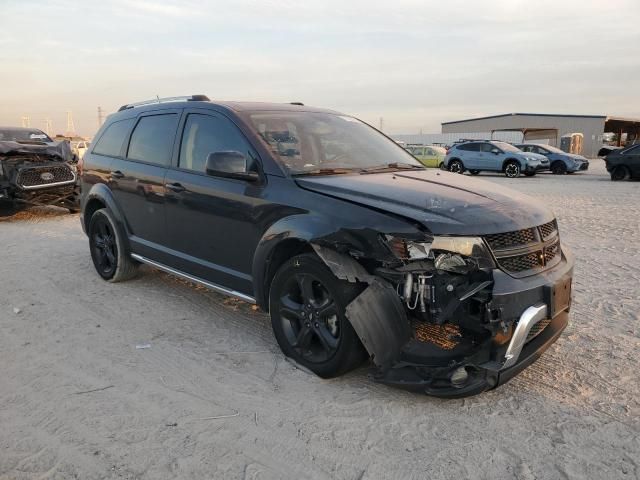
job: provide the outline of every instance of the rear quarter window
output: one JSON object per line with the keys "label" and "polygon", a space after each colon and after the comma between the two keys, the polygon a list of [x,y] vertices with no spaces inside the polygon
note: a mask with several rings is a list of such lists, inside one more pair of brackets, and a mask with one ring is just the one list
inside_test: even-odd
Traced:
{"label": "rear quarter window", "polygon": [[97,141],[93,149],[92,153],[100,155],[111,156],[120,156],[122,147],[125,139],[134,122],[134,119],[129,119],[127,120],[117,121],[106,127],[104,132]]}

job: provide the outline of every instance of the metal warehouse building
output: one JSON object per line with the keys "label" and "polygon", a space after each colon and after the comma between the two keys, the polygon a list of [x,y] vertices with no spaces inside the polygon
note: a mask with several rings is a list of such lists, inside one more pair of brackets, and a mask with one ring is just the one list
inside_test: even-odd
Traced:
{"label": "metal warehouse building", "polygon": [[603,142],[603,136],[605,132],[616,132],[619,144],[623,134],[627,133],[627,141],[632,141],[640,138],[640,119],[633,119],[600,115],[573,115],[551,114],[517,113],[504,114],[442,123],[442,134],[485,132],[505,132],[510,131],[521,132],[525,141],[544,143],[559,147],[562,136],[575,133],[583,133],[583,154],[588,157],[595,157]]}

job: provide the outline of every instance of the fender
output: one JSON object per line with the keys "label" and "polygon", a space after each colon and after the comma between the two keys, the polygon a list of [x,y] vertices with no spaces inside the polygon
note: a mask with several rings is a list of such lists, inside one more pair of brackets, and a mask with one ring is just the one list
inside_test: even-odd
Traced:
{"label": "fender", "polygon": [[[391,261],[395,258],[381,238],[382,233],[409,238],[422,238],[424,233],[416,228],[410,220],[387,213],[367,208],[359,211],[361,215],[353,214],[345,222],[336,222],[335,218],[326,216],[321,213],[310,213],[306,211],[282,218],[270,226],[256,246],[252,264],[252,274],[255,298],[258,305],[266,311],[268,306],[268,288],[266,284],[274,272],[271,267],[274,253],[280,253],[279,246],[286,249],[286,258],[290,258],[304,251],[313,251],[316,245],[326,247],[356,259],[363,258],[372,258],[380,261],[386,259]],[[344,208],[352,208],[352,204],[346,204]]]}
{"label": "fender", "polygon": [[330,225],[328,221],[317,215],[303,213],[296,215],[285,217],[275,223],[264,233],[255,250],[252,265],[252,275],[256,302],[266,311],[268,304],[268,291],[265,284],[275,249],[284,242],[291,243],[297,243],[309,245],[312,240],[335,233],[335,225]]}
{"label": "fender", "polygon": [[113,214],[119,227],[126,234],[124,235],[127,248],[130,248],[128,239],[129,237],[129,230],[126,223],[125,218],[117,202],[114,197],[112,192],[106,184],[100,183],[96,183],[91,188],[87,194],[83,199],[81,209],[82,209],[81,222],[84,232],[87,233],[89,217],[87,219],[87,206],[91,204],[92,200],[97,200],[104,204]]}

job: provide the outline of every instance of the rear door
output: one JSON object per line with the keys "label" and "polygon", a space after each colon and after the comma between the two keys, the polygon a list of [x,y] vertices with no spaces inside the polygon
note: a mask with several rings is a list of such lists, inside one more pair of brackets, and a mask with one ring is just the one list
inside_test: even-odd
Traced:
{"label": "rear door", "polygon": [[464,151],[463,161],[465,168],[470,169],[481,169],[481,144],[476,142],[460,145],[459,149]]}
{"label": "rear door", "polygon": [[139,116],[129,139],[124,157],[116,159],[111,164],[110,185],[117,202],[124,214],[129,232],[133,251],[149,258],[157,258],[160,245],[164,242],[165,230],[165,197],[164,178],[172,157],[177,128],[180,114],[180,110],[161,110],[163,111],[148,112]]}
{"label": "rear door", "polygon": [[236,179],[207,175],[205,171],[207,157],[211,152],[236,151],[251,159],[257,159],[257,154],[237,126],[224,115],[208,110],[187,110],[181,128],[181,137],[177,162],[167,173],[165,181],[167,188],[167,236],[170,256],[166,263],[179,270],[232,290],[251,295],[253,290],[251,272],[253,253],[262,234],[258,220],[260,207],[266,203],[262,198],[264,185]]}

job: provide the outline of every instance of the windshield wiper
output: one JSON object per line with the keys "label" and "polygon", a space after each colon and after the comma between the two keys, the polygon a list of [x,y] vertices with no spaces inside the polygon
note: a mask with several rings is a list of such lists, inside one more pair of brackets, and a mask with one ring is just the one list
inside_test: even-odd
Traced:
{"label": "windshield wiper", "polygon": [[426,168],[424,166],[407,163],[397,162],[390,163],[371,167],[369,167],[361,170],[361,173],[365,174],[368,173],[373,173],[386,170],[391,170],[404,169],[411,170],[418,169],[422,170]]}
{"label": "windshield wiper", "polygon": [[307,171],[303,171],[292,173],[292,176],[322,175],[330,175],[351,173],[355,170],[353,168],[338,167],[340,168],[322,168],[312,169]]}

